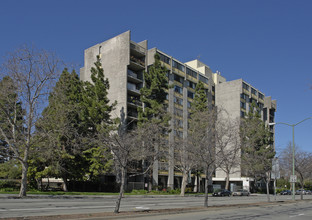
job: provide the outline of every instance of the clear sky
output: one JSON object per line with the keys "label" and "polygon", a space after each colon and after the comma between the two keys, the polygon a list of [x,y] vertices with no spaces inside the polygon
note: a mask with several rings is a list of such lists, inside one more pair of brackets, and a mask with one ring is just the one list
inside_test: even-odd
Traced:
{"label": "clear sky", "polygon": [[[155,47],[183,62],[198,58],[211,67],[214,72],[218,70],[228,81],[241,78],[272,98],[277,100],[276,122],[283,122],[294,124],[312,115],[312,73],[312,0],[306,0],[164,0],[153,1],[143,0],[91,0],[87,1],[75,0],[26,0],[0,0],[0,64],[7,52],[11,51],[25,43],[54,52],[67,63],[73,64],[78,72],[83,65],[83,50],[95,44],[99,43],[126,31],[131,29],[132,39],[137,42],[148,39],[149,48]],[[295,127],[295,141],[302,149],[312,152],[312,119]],[[292,128],[284,125],[276,125],[276,150],[284,149],[292,137]]]}

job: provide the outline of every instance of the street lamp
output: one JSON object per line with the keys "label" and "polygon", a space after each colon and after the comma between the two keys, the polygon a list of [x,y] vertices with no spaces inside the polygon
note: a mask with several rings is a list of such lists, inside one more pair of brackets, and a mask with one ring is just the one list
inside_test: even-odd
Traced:
{"label": "street lamp", "polygon": [[[269,123],[269,125],[282,124],[289,126],[293,127],[292,128],[292,155],[293,153],[292,158],[293,165],[292,168],[292,175],[294,179],[295,173],[295,150],[294,133],[294,127],[303,122],[309,119],[312,119],[312,117],[308,117],[310,118],[307,118],[295,124],[290,124],[281,122],[273,123]],[[292,199],[295,200],[295,182],[296,181],[292,180]]]}

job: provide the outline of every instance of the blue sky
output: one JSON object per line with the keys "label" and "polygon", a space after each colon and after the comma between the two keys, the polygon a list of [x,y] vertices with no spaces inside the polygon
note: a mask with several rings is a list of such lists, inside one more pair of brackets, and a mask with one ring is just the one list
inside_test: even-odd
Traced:
{"label": "blue sky", "polygon": [[[152,1],[142,0],[116,0],[112,1],[96,0],[83,1],[75,0],[33,1],[1,0],[0,5],[0,64],[7,53],[26,43],[54,52],[67,63],[74,65],[77,71],[83,66],[83,50],[95,44],[104,41],[130,29],[133,41],[148,40],[149,48],[155,47],[183,62],[200,57],[201,61],[209,65],[214,72],[218,70],[228,80],[242,78],[249,83],[277,101],[276,122],[296,123],[305,118],[312,116],[312,90],[308,89],[312,86],[312,12],[312,0],[191,0]],[[312,152],[312,119],[295,127],[295,142],[304,150]],[[284,148],[292,138],[291,127],[283,125],[276,125],[276,147],[278,151]]]}

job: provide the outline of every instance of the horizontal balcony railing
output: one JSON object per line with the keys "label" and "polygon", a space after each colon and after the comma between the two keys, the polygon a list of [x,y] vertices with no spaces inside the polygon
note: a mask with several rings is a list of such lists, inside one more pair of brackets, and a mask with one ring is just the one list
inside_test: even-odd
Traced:
{"label": "horizontal balcony railing", "polygon": [[139,99],[131,98],[133,97],[128,97],[127,100],[127,102],[134,105],[141,106],[142,104],[142,103]]}
{"label": "horizontal balcony railing", "polygon": [[134,63],[138,64],[143,67],[145,67],[145,62],[142,60],[133,56],[130,56],[130,61],[134,62]]}
{"label": "horizontal balcony railing", "polygon": [[145,54],[145,48],[143,48],[143,47],[139,45],[134,42],[131,41],[130,46],[130,48],[139,52],[143,54]]}
{"label": "horizontal balcony railing", "polygon": [[130,70],[129,71],[128,69],[127,74],[132,80],[133,78],[135,82],[142,82],[142,81],[141,77],[137,76],[139,75]]}
{"label": "horizontal balcony railing", "polygon": [[138,118],[138,113],[134,111],[129,111],[128,114],[129,118],[130,117]]}

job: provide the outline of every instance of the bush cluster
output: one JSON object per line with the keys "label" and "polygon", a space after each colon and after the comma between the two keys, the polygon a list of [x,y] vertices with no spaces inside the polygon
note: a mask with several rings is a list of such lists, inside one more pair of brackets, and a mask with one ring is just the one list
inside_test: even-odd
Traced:
{"label": "bush cluster", "polygon": [[0,191],[5,192],[7,192],[19,190],[20,186],[21,185],[19,180],[0,180]]}

